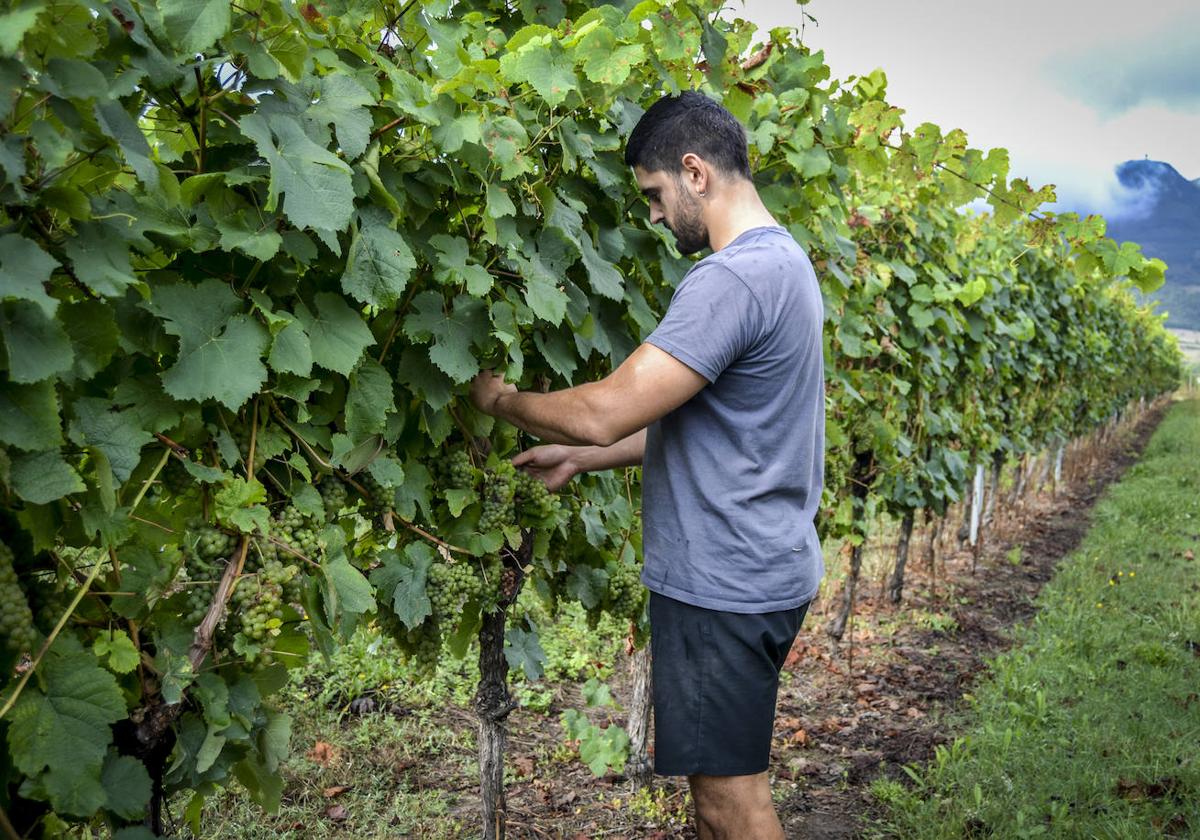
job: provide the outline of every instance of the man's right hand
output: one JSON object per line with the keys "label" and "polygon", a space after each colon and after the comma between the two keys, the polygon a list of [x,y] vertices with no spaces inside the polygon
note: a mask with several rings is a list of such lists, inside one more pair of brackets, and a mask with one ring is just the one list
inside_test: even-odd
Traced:
{"label": "man's right hand", "polygon": [[518,454],[512,461],[514,465],[542,481],[552,493],[564,486],[580,471],[572,458],[573,451],[578,447],[556,444],[533,447]]}

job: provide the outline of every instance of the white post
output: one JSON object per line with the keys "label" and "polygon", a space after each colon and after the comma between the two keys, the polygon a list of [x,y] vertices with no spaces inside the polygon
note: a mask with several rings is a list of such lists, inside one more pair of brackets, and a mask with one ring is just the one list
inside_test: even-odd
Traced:
{"label": "white post", "polygon": [[1054,485],[1056,489],[1061,482],[1062,476],[1062,469],[1064,454],[1064,447],[1061,443],[1056,452],[1054,466]]}
{"label": "white post", "polygon": [[969,537],[970,546],[975,546],[977,542],[982,511],[984,488],[984,468],[982,464],[977,464],[973,485],[973,490]]}

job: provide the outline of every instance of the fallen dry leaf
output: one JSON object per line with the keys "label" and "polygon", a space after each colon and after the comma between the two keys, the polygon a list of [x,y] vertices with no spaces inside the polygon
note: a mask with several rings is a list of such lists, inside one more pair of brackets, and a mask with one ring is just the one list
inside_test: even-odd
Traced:
{"label": "fallen dry leaf", "polygon": [[328,819],[336,821],[343,821],[349,818],[348,810],[342,804],[333,805],[326,809],[325,815]]}
{"label": "fallen dry leaf", "polygon": [[306,753],[306,757],[323,767],[328,767],[339,759],[341,750],[337,747],[327,742],[318,740],[310,750]]}
{"label": "fallen dry leaf", "polygon": [[322,790],[322,796],[327,799],[336,797],[350,790],[352,786],[344,785],[338,785],[336,786],[327,787]]}
{"label": "fallen dry leaf", "polygon": [[1189,560],[1195,560],[1195,554],[1192,549],[1187,549],[1184,553],[1184,559]]}
{"label": "fallen dry leaf", "polygon": [[514,759],[512,763],[517,773],[517,777],[532,777],[534,768],[534,761],[532,757],[522,756]]}
{"label": "fallen dry leaf", "polygon": [[790,741],[797,746],[807,746],[808,742],[808,736],[806,730],[802,729],[797,729],[790,737]]}

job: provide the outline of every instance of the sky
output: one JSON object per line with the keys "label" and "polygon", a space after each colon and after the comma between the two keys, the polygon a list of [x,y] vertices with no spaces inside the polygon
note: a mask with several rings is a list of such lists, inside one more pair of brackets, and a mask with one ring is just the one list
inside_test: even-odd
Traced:
{"label": "sky", "polygon": [[[1119,217],[1139,202],[1118,186],[1112,169],[1123,161],[1147,157],[1172,164],[1186,179],[1200,179],[1200,4],[1193,0],[1146,0],[1133,4],[1106,4],[1097,0],[916,0],[812,0],[803,9],[814,19],[805,21],[804,43],[824,51],[835,78],[842,79],[881,67],[889,78],[888,101],[906,110],[906,126],[927,122],[966,131],[972,146],[985,149],[1000,146],[1010,150],[1013,177],[1027,177],[1033,185],[1056,184],[1060,207]],[[790,0],[729,0],[727,15],[749,19],[761,28],[802,23],[802,8]]]}

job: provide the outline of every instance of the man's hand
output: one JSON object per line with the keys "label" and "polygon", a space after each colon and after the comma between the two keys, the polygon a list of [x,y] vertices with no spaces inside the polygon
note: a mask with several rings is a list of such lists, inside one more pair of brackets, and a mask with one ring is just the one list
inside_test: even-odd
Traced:
{"label": "man's hand", "polygon": [[477,409],[486,414],[496,416],[496,402],[504,394],[517,392],[516,386],[504,382],[503,376],[492,371],[481,371],[472,382],[470,390],[470,398]]}
{"label": "man's hand", "polygon": [[568,483],[580,471],[571,456],[577,447],[556,444],[533,447],[520,453],[512,459],[513,465],[523,470],[543,482],[551,492],[557,491]]}

